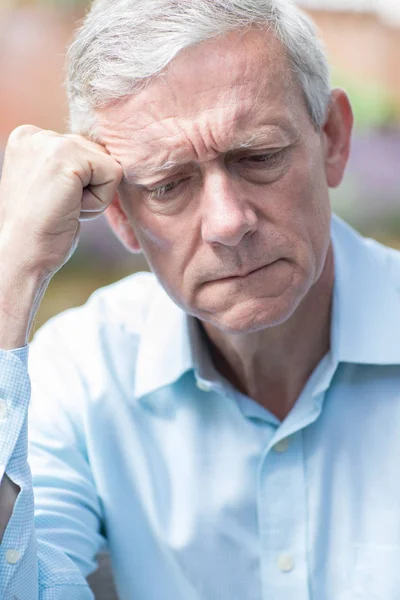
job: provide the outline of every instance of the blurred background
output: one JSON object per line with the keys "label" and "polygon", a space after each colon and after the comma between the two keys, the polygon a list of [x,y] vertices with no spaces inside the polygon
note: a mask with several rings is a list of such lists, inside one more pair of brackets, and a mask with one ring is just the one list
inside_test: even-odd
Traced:
{"label": "blurred background", "polygon": [[[356,113],[356,129],[351,160],[344,183],[332,196],[335,211],[363,233],[400,249],[400,0],[299,0],[298,4],[305,8],[315,20],[327,47],[332,69],[333,84],[345,87],[350,95]],[[8,136],[12,129],[23,123],[31,123],[43,128],[65,131],[67,107],[63,86],[65,49],[78,22],[84,16],[88,0],[0,0],[0,164]],[[83,226],[80,245],[70,262],[54,277],[43,302],[35,324],[36,328],[51,316],[66,308],[84,303],[92,291],[137,270],[147,268],[143,259],[129,255],[111,233],[102,218]]]}

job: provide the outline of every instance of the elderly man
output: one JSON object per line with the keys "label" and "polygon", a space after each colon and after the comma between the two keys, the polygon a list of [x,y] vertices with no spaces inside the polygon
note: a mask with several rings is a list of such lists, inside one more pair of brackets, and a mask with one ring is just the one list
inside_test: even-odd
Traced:
{"label": "elderly man", "polygon": [[[72,134],[62,135],[25,125],[12,133],[8,144],[1,187],[0,402],[1,501],[0,595],[3,600],[89,600],[93,596],[84,578],[95,569],[95,557],[105,540],[110,550],[120,600],[351,600],[355,598],[400,598],[400,488],[397,459],[400,454],[400,254],[363,239],[330,212],[329,188],[340,185],[348,157],[353,115],[345,92],[330,89],[325,54],[308,19],[287,0],[97,0],[70,48],[68,84]],[[42,329],[32,347],[27,371],[27,343],[30,324],[51,276],[65,263],[76,244],[81,219],[97,217],[104,209],[112,229],[131,252],[143,251],[154,274],[138,274],[96,293],[85,306],[57,317]]]}

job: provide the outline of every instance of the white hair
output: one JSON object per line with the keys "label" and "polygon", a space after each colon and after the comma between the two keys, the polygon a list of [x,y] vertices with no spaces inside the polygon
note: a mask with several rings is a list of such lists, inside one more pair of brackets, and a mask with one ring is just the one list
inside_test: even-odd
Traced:
{"label": "white hair", "polygon": [[67,79],[66,84],[70,110],[70,131],[84,135],[95,136],[96,122],[96,109],[107,106],[141,90],[151,78],[162,71],[184,49],[235,30],[245,30],[255,25],[272,31],[283,44],[290,64],[300,84],[312,122],[318,129],[324,124],[331,94],[329,67],[323,45],[310,18],[289,0],[95,0],[69,48],[67,60]]}

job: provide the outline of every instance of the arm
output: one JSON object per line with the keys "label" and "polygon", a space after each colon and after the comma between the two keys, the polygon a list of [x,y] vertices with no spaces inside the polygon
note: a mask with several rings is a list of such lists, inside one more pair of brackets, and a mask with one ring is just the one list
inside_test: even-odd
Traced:
{"label": "arm", "polygon": [[[95,557],[105,544],[102,532],[103,514],[90,463],[90,443],[85,432],[85,412],[89,402],[86,379],[73,348],[69,347],[63,331],[69,328],[69,314],[53,320],[42,328],[31,345],[29,367],[32,389],[28,423],[29,427],[28,453],[35,498],[35,524],[38,540],[52,548],[58,548],[67,554],[81,574],[84,579],[96,569]],[[80,342],[75,338],[74,343]]]}
{"label": "arm", "polygon": [[[46,344],[34,344],[33,388],[35,393],[31,395],[31,381],[27,371],[28,347],[10,351],[0,350],[0,538],[0,599],[23,600],[91,600],[93,596],[84,578],[95,568],[94,558],[104,541],[100,533],[100,508],[90,470],[71,422],[71,413],[58,404],[61,396],[83,404],[83,393],[79,375],[74,374],[72,360],[68,368],[68,356],[60,357],[64,373],[52,372],[52,363],[57,362],[55,348],[49,348],[48,335]],[[0,317],[0,342],[5,346],[5,338],[12,343],[23,342],[23,328],[18,325],[29,312],[23,306],[29,306],[30,299],[25,303],[21,294],[18,304],[8,303],[10,308],[6,319]],[[35,486],[35,515],[31,473],[27,459],[28,406],[29,410],[31,447],[30,460]],[[8,295],[3,291],[3,304]]]}
{"label": "arm", "polygon": [[[37,534],[34,516],[34,498],[31,474],[27,458],[28,410],[31,394],[30,380],[27,369],[27,342],[30,327],[45,289],[52,276],[68,259],[77,243],[80,220],[100,215],[113,198],[122,176],[122,168],[107,153],[105,149],[78,136],[62,136],[54,132],[47,132],[26,125],[14,131],[7,145],[0,187],[0,487],[0,599],[8,600],[89,600],[93,597],[78,567],[88,570],[93,560],[91,553],[101,538],[98,534],[99,513],[96,509],[95,493],[83,457],[68,436],[63,449],[43,446],[40,460],[53,464],[45,480],[43,502],[51,510],[45,516],[54,518],[49,529],[60,528],[57,539],[47,537],[45,525],[41,530],[43,535]],[[82,528],[88,541],[84,547],[77,544]],[[38,414],[37,423],[46,421],[47,414]],[[58,494],[54,496],[48,483],[52,483]],[[47,395],[44,401],[50,406],[53,399]],[[61,477],[57,478],[56,467],[60,467]]]}
{"label": "arm", "polygon": [[[72,598],[79,600],[92,600],[93,596],[79,570],[62,546],[57,548],[40,539],[36,532],[34,520],[34,505],[31,475],[27,460],[27,411],[30,394],[30,382],[26,367],[27,348],[11,352],[0,351],[0,381],[1,399],[8,406],[5,416],[0,422],[0,463],[3,472],[2,481],[12,482],[12,488],[18,487],[19,493],[12,510],[12,514],[5,530],[0,548],[0,597],[4,600],[66,600]],[[6,484],[4,489],[10,492],[10,487]],[[4,504],[0,509],[4,511]]]}

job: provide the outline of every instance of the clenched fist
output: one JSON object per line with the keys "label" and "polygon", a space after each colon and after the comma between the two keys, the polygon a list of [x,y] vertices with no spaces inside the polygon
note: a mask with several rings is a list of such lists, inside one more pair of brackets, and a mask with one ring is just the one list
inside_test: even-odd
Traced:
{"label": "clenched fist", "polygon": [[2,178],[0,182],[0,247],[4,242],[11,245],[18,254],[18,259],[23,265],[45,276],[56,272],[68,258],[76,243],[80,220],[96,217],[104,211],[113,198],[122,177],[122,168],[107,152],[105,148],[76,135],[62,135],[27,125],[15,129],[9,139],[5,155]]}
{"label": "clenched fist", "polygon": [[63,135],[25,124],[13,131],[7,143],[0,187],[0,348],[5,334],[2,330],[2,314],[10,317],[19,326],[26,329],[28,313],[30,321],[38,303],[38,295],[54,273],[67,261],[76,245],[80,221],[98,216],[105,210],[114,197],[123,175],[122,168],[108,153],[105,148],[77,135]]}

